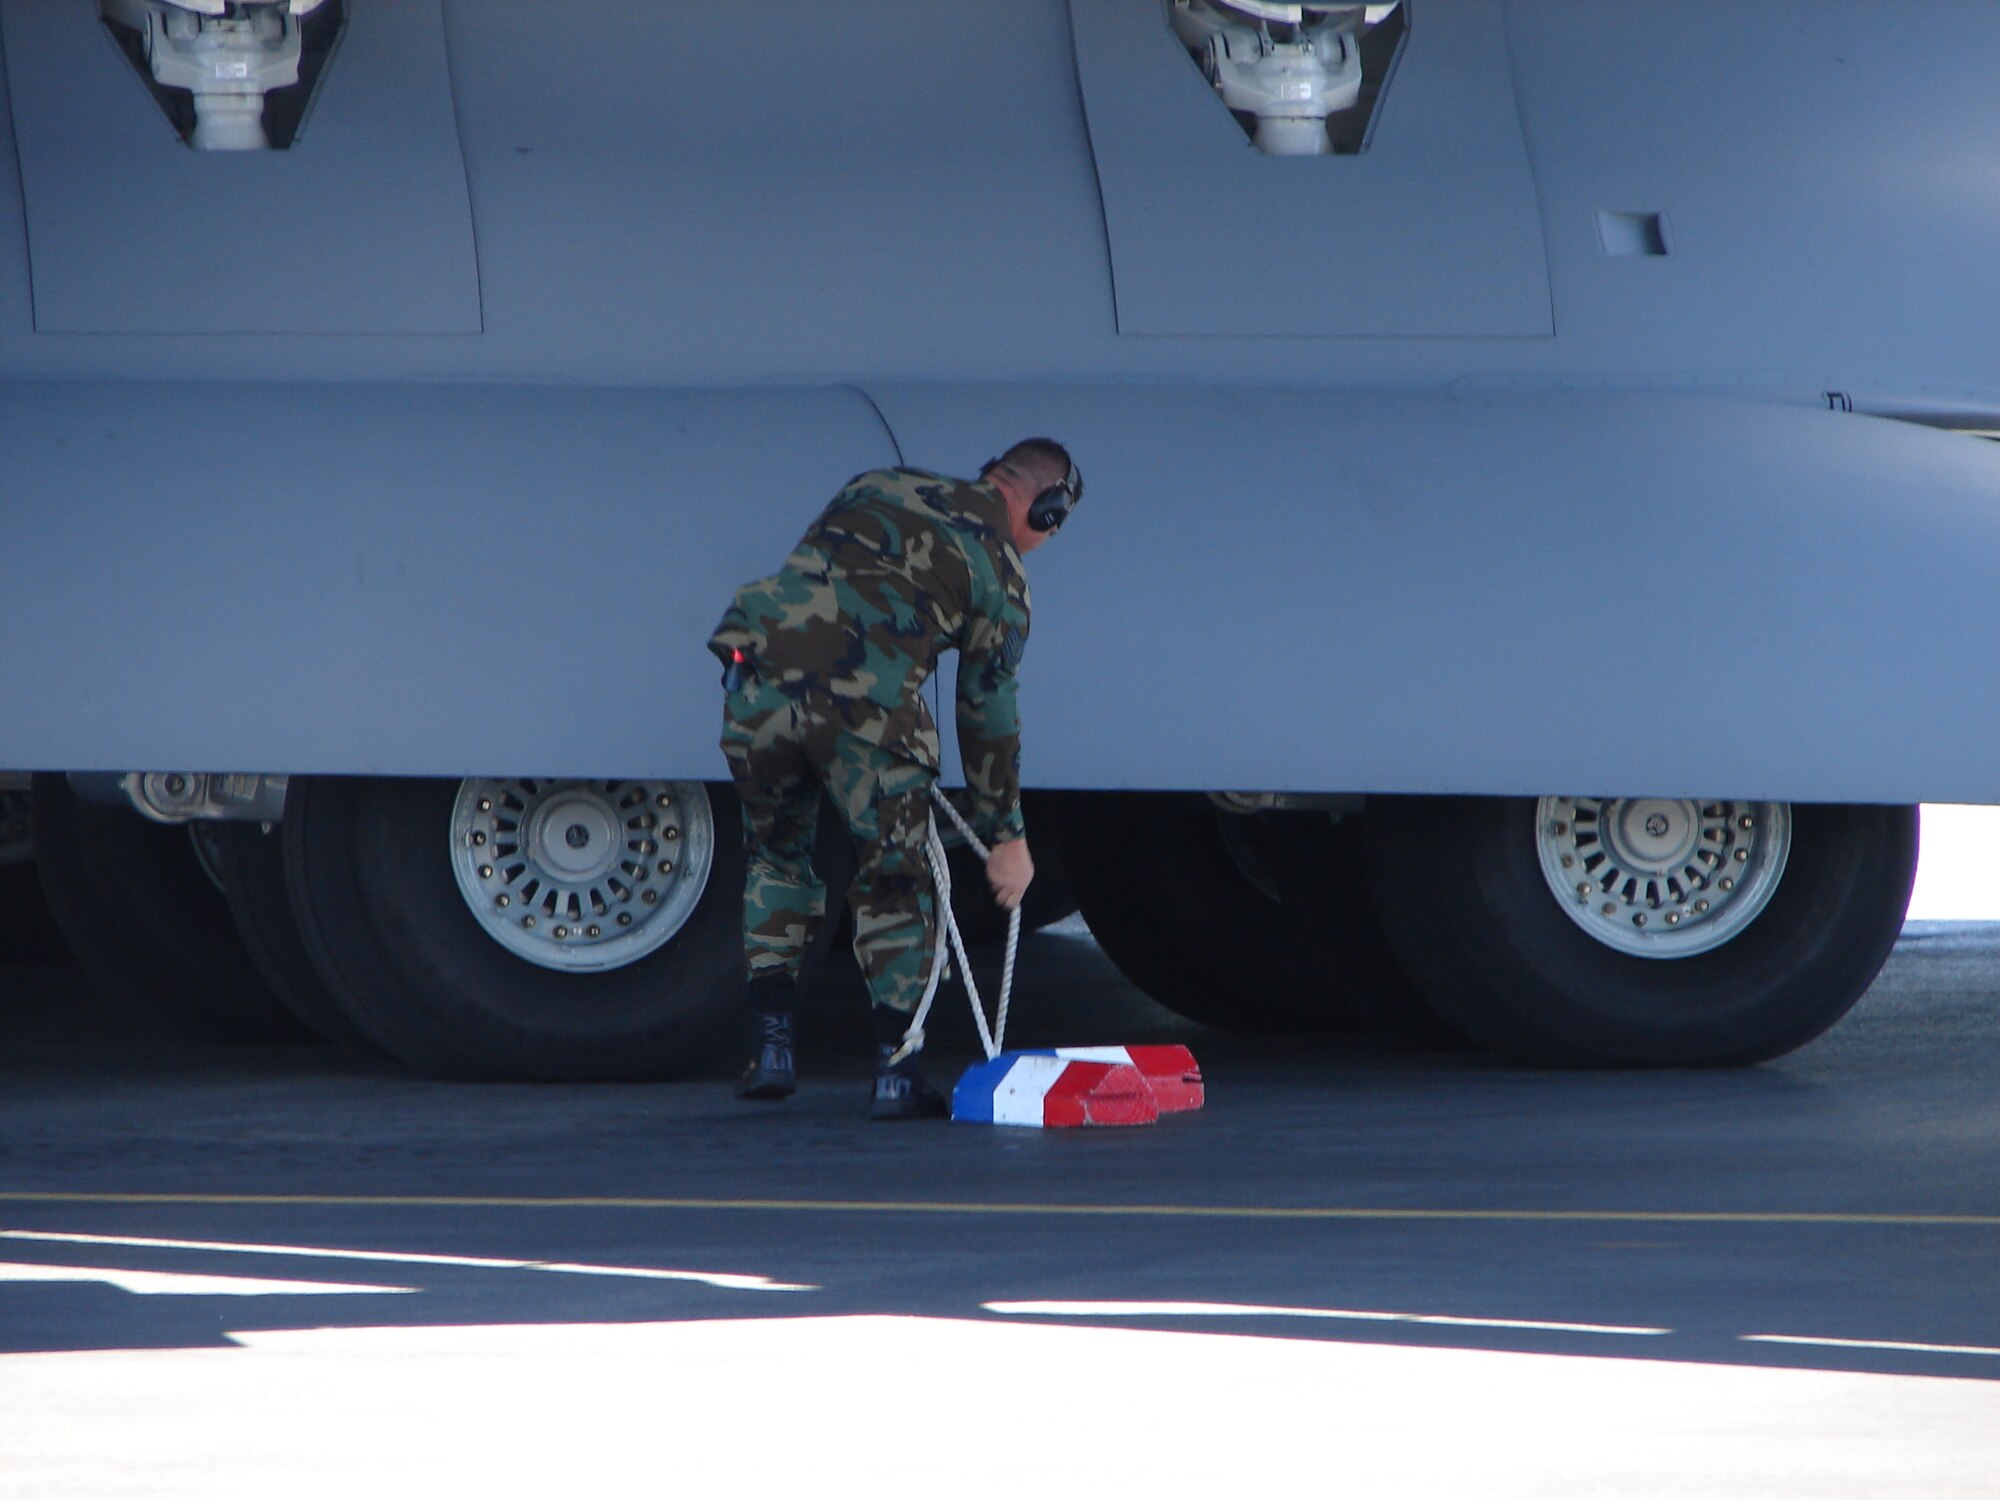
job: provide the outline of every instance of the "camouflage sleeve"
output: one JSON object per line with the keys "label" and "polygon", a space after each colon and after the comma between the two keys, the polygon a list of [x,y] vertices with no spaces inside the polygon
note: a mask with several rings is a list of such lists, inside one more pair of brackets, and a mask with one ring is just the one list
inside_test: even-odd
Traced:
{"label": "camouflage sleeve", "polygon": [[956,698],[957,727],[962,762],[973,806],[969,821],[986,843],[1026,836],[1020,804],[1020,744],[1015,679],[1027,636],[1027,616],[1008,605],[993,613],[976,614],[969,620],[960,652]]}

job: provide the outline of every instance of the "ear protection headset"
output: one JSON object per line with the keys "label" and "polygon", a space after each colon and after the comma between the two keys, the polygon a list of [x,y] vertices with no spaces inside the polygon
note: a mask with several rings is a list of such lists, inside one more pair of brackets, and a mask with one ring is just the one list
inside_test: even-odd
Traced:
{"label": "ear protection headset", "polygon": [[[1041,490],[1031,502],[1027,517],[1027,525],[1036,532],[1053,532],[1059,530],[1081,499],[1085,482],[1072,459],[1064,479]],[[982,476],[990,473],[1002,463],[995,457],[981,467]]]}

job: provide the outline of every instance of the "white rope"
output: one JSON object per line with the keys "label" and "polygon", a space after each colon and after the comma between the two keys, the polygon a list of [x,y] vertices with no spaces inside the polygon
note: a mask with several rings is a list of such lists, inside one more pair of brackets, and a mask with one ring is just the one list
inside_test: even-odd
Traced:
{"label": "white rope", "polygon": [[[889,1060],[892,1065],[922,1049],[925,1039],[924,1023],[931,1009],[946,966],[947,944],[956,956],[971,1005],[973,1016],[988,1061],[1002,1051],[1018,947],[1021,913],[1018,903],[1011,911],[995,1019],[990,1029],[952,906],[948,856],[933,813],[927,831],[927,852],[933,870],[938,928],[932,971],[924,994],[900,1045]],[[934,803],[945,811],[983,863],[991,857],[991,852],[934,783],[930,790]]]}

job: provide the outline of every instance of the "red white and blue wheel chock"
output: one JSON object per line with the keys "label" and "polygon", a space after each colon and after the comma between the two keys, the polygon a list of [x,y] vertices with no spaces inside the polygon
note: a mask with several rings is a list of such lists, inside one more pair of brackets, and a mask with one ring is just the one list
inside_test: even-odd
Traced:
{"label": "red white and blue wheel chock", "polygon": [[[923,1026],[946,965],[946,941],[955,953],[987,1060],[968,1069],[953,1090],[951,1116],[957,1121],[1030,1127],[1117,1126],[1154,1123],[1161,1114],[1201,1109],[1206,1095],[1199,1067],[1188,1048],[1176,1045],[1079,1047],[1001,1051],[1021,924],[1019,908],[1011,910],[997,1014],[990,1030],[952,910],[947,856],[933,818],[928,842],[940,922],[931,980],[897,1057],[908,1055],[923,1046]],[[935,786],[931,793],[983,860],[989,851]]]}
{"label": "red white and blue wheel chock", "polygon": [[1204,1101],[1204,1087],[1198,1065],[1184,1045],[1064,1048],[1002,1052],[966,1071],[955,1087],[952,1100],[953,1120],[1035,1127],[1135,1125],[1155,1122],[1161,1114],[1199,1109]]}

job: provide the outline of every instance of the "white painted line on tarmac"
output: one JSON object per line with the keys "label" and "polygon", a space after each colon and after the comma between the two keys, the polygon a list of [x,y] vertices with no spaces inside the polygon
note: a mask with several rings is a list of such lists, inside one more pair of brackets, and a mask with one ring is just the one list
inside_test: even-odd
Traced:
{"label": "white painted line on tarmac", "polygon": [[1823,1337],[1761,1334],[1739,1336],[1745,1342],[1877,1351],[1927,1353],[2000,1358],[2000,1348],[1913,1342],[1866,1340]]}
{"label": "white painted line on tarmac", "polygon": [[818,1290],[816,1286],[778,1282],[756,1275],[639,1267],[620,1267],[447,1255],[360,1250],[0,1229],[0,1240],[12,1240],[326,1259],[360,1262],[534,1271],[640,1279],[694,1282],[728,1290],[785,1292]]}
{"label": "white painted line on tarmac", "polygon": [[776,1282],[762,1276],[635,1267],[615,1267],[576,1263],[520,1262],[518,1268],[565,1274],[662,1280],[693,1281],[723,1289],[752,1291],[799,1292],[819,1290],[815,1285]]}
{"label": "white painted line on tarmac", "polygon": [[981,1304],[988,1311],[1005,1315],[1128,1318],[1173,1317],[1283,1317],[1381,1323],[1648,1337],[1669,1335],[1673,1329],[1529,1320],[1515,1320],[1364,1310],[1311,1308],[1200,1302],[1162,1301],[1006,1301]]}
{"label": "white painted line on tarmac", "polygon": [[281,1280],[233,1276],[173,1273],[132,1269],[34,1264],[0,1263],[0,1282],[105,1283],[132,1294],[191,1296],[216,1295],[254,1296],[273,1295],[343,1295],[402,1294],[416,1291],[411,1287]]}

